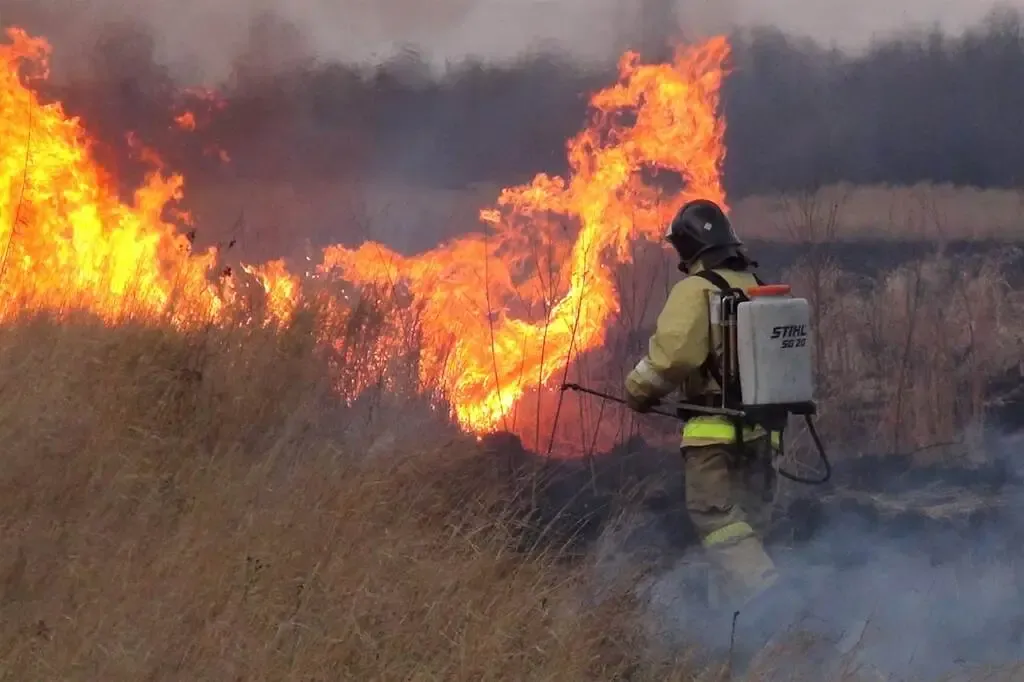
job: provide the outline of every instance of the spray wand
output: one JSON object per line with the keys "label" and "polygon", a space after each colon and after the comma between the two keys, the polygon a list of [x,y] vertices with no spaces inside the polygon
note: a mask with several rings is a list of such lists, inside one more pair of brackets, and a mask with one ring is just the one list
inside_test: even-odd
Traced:
{"label": "spray wand", "polygon": [[[832,467],[813,422],[811,414],[803,414],[808,429],[816,448],[825,470],[821,478],[811,479],[792,474],[780,468],[777,469],[778,474],[794,482],[810,485],[820,485],[829,481],[832,473]],[[653,408],[648,412],[677,419],[684,419],[682,413],[696,413],[731,417],[735,419],[745,417],[746,413],[740,410],[722,407],[710,407],[686,403],[675,403],[676,411],[670,412]],[[562,392],[570,390],[601,398],[618,404],[627,405],[624,399],[574,383],[565,383],[560,387]],[[779,457],[783,456],[782,439],[780,438]]]}
{"label": "spray wand", "polygon": [[[709,407],[684,403],[676,403],[677,410],[713,415],[719,415],[735,417],[742,417],[744,413],[740,411],[727,408]],[[623,405],[627,404],[624,399],[605,393],[584,387],[574,383],[566,383],[561,386],[562,391],[571,390],[608,400]],[[669,412],[652,408],[649,412],[678,419],[680,418],[679,412]]]}

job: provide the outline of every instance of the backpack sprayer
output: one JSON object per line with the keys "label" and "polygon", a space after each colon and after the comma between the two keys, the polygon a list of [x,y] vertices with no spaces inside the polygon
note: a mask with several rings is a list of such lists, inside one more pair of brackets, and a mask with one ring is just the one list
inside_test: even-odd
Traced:
{"label": "backpack sprayer", "polygon": [[[831,478],[831,466],[812,419],[816,412],[810,338],[810,307],[806,299],[792,296],[790,285],[762,285],[745,290],[733,287],[720,275],[712,271],[703,271],[694,275],[703,277],[719,290],[709,292],[709,315],[713,333],[717,329],[722,354],[714,353],[704,367],[722,389],[714,405],[677,403],[674,412],[652,409],[654,413],[685,420],[698,415],[716,415],[729,419],[736,427],[738,447],[744,448],[742,435],[745,428],[759,426],[770,432],[779,433],[777,459],[784,456],[784,433],[790,415],[803,416],[825,470],[822,478],[805,478],[777,468],[778,473],[791,481],[812,485],[824,484]],[[622,399],[574,384],[563,384],[562,390],[574,390],[624,404]]]}

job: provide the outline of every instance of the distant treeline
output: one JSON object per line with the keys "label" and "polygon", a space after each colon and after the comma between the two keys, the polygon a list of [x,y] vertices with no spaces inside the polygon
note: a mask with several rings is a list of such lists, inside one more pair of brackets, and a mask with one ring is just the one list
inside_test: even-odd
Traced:
{"label": "distant treeline", "polygon": [[[375,174],[447,186],[478,182],[511,183],[525,180],[538,171],[564,171],[564,144],[585,119],[587,94],[614,80],[614,70],[587,70],[561,55],[537,54],[505,67],[472,63],[454,67],[444,79],[435,79],[413,51],[367,72],[339,64],[316,64],[303,56],[301,40],[286,27],[268,20],[254,30],[253,48],[238,57],[236,72],[225,93],[231,104],[209,128],[194,135],[188,143],[168,125],[175,90],[165,70],[154,62],[151,39],[133,27],[114,27],[98,40],[92,59],[101,78],[85,87],[57,92],[105,141],[118,141],[127,129],[135,130],[180,164],[199,165],[200,149],[215,139],[234,159],[233,173],[254,177],[318,175]],[[725,83],[724,104],[728,122],[727,185],[733,195],[801,189],[835,182],[904,184],[927,181],[995,187],[1018,185],[1024,178],[1024,22],[1018,12],[999,11],[961,37],[951,37],[936,30],[887,40],[854,57],[765,28],[734,35],[732,73]]]}

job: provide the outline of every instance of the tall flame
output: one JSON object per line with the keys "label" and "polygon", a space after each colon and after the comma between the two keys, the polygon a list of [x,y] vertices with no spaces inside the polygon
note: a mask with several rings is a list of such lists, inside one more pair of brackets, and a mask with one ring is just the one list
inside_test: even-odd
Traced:
{"label": "tall flame", "polygon": [[[424,378],[448,374],[447,390],[460,424],[478,431],[494,430],[526,390],[550,382],[574,355],[600,345],[620,305],[610,269],[631,260],[630,241],[637,237],[658,239],[671,212],[688,199],[703,197],[725,203],[720,173],[724,156],[724,122],[716,115],[728,43],[720,37],[694,49],[680,50],[672,64],[642,66],[631,52],[621,59],[619,83],[592,96],[595,112],[589,125],[568,143],[569,179],[539,175],[530,184],[503,190],[496,209],[481,211],[481,218],[492,227],[488,233],[467,235],[421,255],[406,259],[376,242],[353,250],[330,246],[324,253],[324,268],[338,267],[348,279],[382,285],[400,278],[425,304],[423,331],[428,340],[421,367]],[[650,169],[678,174],[684,187],[669,193],[646,178]]]}
{"label": "tall flame", "polygon": [[215,260],[215,252],[193,253],[188,238],[162,217],[167,205],[182,198],[183,177],[175,174],[165,176],[159,168],[149,173],[129,206],[120,201],[114,181],[95,163],[87,136],[77,119],[66,116],[60,104],[42,104],[35,93],[21,84],[19,69],[33,66],[44,77],[49,47],[44,40],[30,37],[17,28],[8,30],[11,45],[0,46],[0,306],[0,315],[9,314],[17,307],[38,306],[58,309],[68,305],[86,306],[111,319],[120,315],[129,302],[133,311],[153,315],[166,312],[178,292],[202,311],[218,311],[219,303],[205,279]]}
{"label": "tall flame", "polygon": [[[632,52],[621,58],[618,83],[591,96],[593,113],[588,126],[568,143],[568,178],[539,175],[529,184],[503,190],[494,208],[481,211],[482,229],[410,258],[371,242],[352,250],[337,246],[325,248],[319,274],[336,274],[349,283],[401,288],[419,304],[420,379],[423,386],[440,387],[463,428],[483,433],[497,429],[526,392],[546,386],[580,353],[600,346],[620,306],[612,270],[631,261],[631,243],[637,238],[657,241],[671,212],[689,198],[704,197],[725,203],[721,179],[724,124],[717,111],[729,45],[722,37],[679,51],[671,64],[642,65]],[[21,71],[31,66],[44,75],[49,46],[14,28],[8,31],[10,44],[0,46],[0,302],[0,321],[17,307],[83,305],[114,321],[129,298],[135,311],[155,316],[180,307],[215,320],[225,303],[210,282],[217,251],[193,252],[189,239],[163,217],[166,208],[182,196],[183,178],[155,166],[129,205],[120,202],[113,182],[94,161],[86,131],[57,104],[43,104],[23,80]],[[264,288],[273,320],[286,321],[298,300],[301,278],[289,273],[283,261],[243,267]],[[195,117],[182,115],[179,124],[190,129]]]}

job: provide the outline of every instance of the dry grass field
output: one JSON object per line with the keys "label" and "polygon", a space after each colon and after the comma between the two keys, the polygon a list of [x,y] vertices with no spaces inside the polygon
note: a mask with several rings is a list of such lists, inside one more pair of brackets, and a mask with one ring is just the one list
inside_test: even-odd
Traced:
{"label": "dry grass field", "polygon": [[[0,421],[4,462],[0,549],[2,679],[9,680],[155,680],[618,679],[642,668],[628,605],[610,602],[593,609],[584,606],[578,572],[549,551],[514,552],[517,530],[498,471],[474,439],[459,435],[415,401],[392,399],[343,409],[326,397],[327,365],[301,325],[279,332],[239,328],[186,336],[167,328],[107,327],[85,318],[62,322],[35,316],[0,328]],[[674,679],[652,666],[649,679]]]}
{"label": "dry grass field", "polygon": [[[283,329],[250,325],[182,332],[160,323],[106,326],[86,315],[15,317],[0,328],[0,487],[0,678],[20,682],[33,680],[726,680],[727,670],[688,662],[686,648],[658,649],[649,639],[629,570],[619,573],[617,587],[595,601],[591,555],[567,554],[557,542],[522,543],[523,537],[544,538],[543,529],[530,528],[518,487],[483,441],[458,433],[438,411],[408,390],[369,391],[350,405],[338,400],[331,391],[360,358],[331,354],[310,331],[330,323],[311,307]],[[998,257],[970,264],[937,254],[869,281],[812,258],[794,267],[789,280],[815,305],[824,430],[841,458],[881,452],[907,453],[920,464],[986,462],[991,456],[979,439],[991,411],[1020,398],[1024,296]],[[823,679],[825,672],[778,661],[809,660],[795,642],[756,679]],[[828,679],[874,679],[850,668],[829,668]],[[1013,666],[975,679],[1020,679]],[[352,328],[327,330],[342,339]]]}

